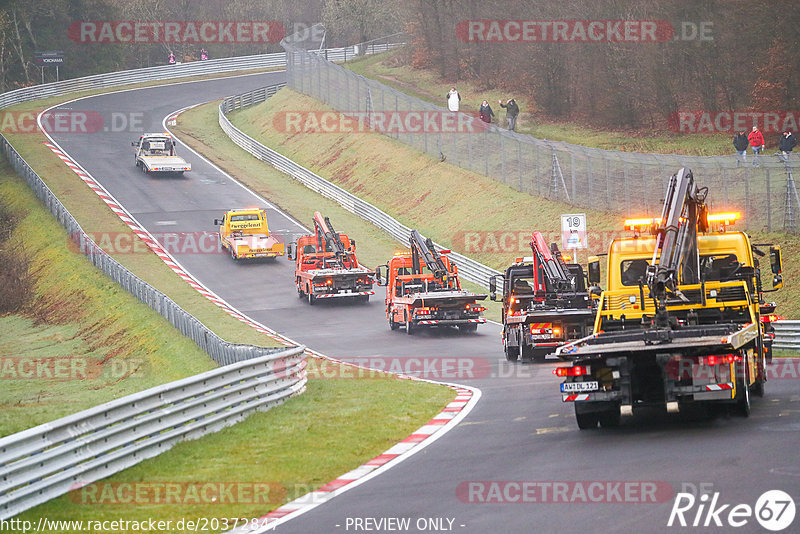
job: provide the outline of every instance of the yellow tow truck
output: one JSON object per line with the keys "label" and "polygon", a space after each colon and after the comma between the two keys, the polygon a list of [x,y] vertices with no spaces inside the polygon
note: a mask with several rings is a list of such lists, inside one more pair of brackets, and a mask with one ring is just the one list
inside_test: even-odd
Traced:
{"label": "yellow tow truck", "polygon": [[222,247],[228,250],[234,260],[262,258],[272,258],[285,255],[285,244],[269,233],[266,210],[258,208],[231,209],[225,213],[222,219],[215,219],[214,224],[219,226],[219,238]]}
{"label": "yellow tow truck", "polygon": [[[749,416],[751,395],[763,396],[766,382],[765,362],[770,358],[771,337],[769,323],[775,305],[764,301],[764,293],[782,288],[781,252],[779,245],[752,243],[747,233],[728,230],[738,216],[734,213],[709,214],[705,202],[707,188],[698,187],[690,170],[682,169],[671,178],[661,218],[626,220],[626,226],[635,235],[612,241],[607,258],[607,286],[600,296],[593,334],[562,346],[555,353],[572,365],[554,369],[554,374],[565,379],[561,386],[562,401],[574,404],[577,424],[582,429],[618,425],[621,418],[649,405],[672,413],[691,408],[704,410],[716,404],[732,406],[740,415]],[[589,283],[600,284],[599,258],[589,261]],[[761,287],[764,274],[771,275],[772,290]],[[759,258],[769,259],[764,270]]]}

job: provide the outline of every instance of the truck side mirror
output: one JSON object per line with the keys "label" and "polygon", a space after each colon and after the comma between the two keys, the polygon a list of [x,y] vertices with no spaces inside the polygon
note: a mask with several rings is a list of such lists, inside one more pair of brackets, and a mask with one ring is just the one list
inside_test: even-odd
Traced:
{"label": "truck side mirror", "polygon": [[350,239],[351,250],[355,251],[356,245],[356,240],[354,239]]}
{"label": "truck side mirror", "polygon": [[600,272],[600,260],[598,256],[593,256],[588,259],[587,270],[588,271],[587,275],[588,281],[590,286],[599,286],[600,284],[601,273]]}
{"label": "truck side mirror", "polygon": [[[377,286],[386,286],[388,282],[388,265],[383,265],[376,267],[375,271],[376,281]],[[384,274],[383,270],[387,271]]]}
{"label": "truck side mirror", "polygon": [[287,260],[294,260],[295,258],[294,252],[296,248],[296,243],[290,243],[286,245],[286,256]]}
{"label": "truck side mirror", "polygon": [[489,278],[489,297],[491,301],[497,301],[497,279],[498,275],[494,275]]}
{"label": "truck side mirror", "polygon": [[782,277],[782,266],[781,249],[779,245],[774,245],[769,248],[771,270],[773,274],[773,289],[779,289],[783,286]]}
{"label": "truck side mirror", "polygon": [[131,146],[133,147],[137,147],[138,145],[138,143],[136,142],[131,142]]}
{"label": "truck side mirror", "polygon": [[224,221],[221,219],[214,219],[214,225],[222,225]]}

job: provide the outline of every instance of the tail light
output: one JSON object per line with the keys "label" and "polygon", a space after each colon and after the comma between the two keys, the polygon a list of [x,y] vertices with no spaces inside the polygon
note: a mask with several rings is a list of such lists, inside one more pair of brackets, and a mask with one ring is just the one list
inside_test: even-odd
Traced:
{"label": "tail light", "polygon": [[760,318],[760,322],[765,323],[778,321],[784,319],[784,317],[782,316],[777,315],[773,314],[769,314],[767,315],[761,315]]}
{"label": "tail light", "polygon": [[558,367],[553,370],[553,374],[559,377],[578,376],[582,376],[590,374],[590,367],[577,365],[570,367]]}
{"label": "tail light", "polygon": [[711,355],[699,358],[698,363],[702,365],[709,365],[709,366],[730,364],[736,362],[742,361],[743,360],[742,356],[733,354],[727,354],[725,355]]}
{"label": "tail light", "polygon": [[472,308],[472,311],[479,312],[485,311],[486,309],[486,308],[481,306],[477,306]]}

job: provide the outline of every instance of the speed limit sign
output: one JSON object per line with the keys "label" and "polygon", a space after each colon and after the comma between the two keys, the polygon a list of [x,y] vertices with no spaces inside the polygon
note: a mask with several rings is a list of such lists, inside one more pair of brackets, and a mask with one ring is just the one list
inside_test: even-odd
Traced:
{"label": "speed limit sign", "polygon": [[562,249],[584,249],[588,247],[586,215],[582,214],[561,214],[561,221]]}

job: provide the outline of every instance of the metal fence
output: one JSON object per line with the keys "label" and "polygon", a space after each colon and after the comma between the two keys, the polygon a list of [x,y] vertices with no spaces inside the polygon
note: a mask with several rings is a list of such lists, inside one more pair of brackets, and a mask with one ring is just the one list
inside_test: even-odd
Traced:
{"label": "metal fence", "polygon": [[[411,229],[376,207],[361,199],[255,140],[234,126],[225,115],[231,111],[258,104],[276,93],[285,84],[277,84],[225,99],[219,106],[219,125],[232,141],[249,153],[302,183],[307,187],[325,197],[334,200],[347,210],[370,222],[388,233],[400,242],[408,245]],[[451,251],[450,256],[458,264],[459,273],[463,278],[484,287],[488,287],[489,279],[492,275],[501,273],[463,255]]]}
{"label": "metal fence", "polygon": [[223,367],[115,400],[87,410],[0,439],[0,519],[5,519],[58,496],[110,475],[166,451],[179,441],[197,438],[238,422],[254,411],[264,411],[303,391],[306,383],[304,350],[302,346]]}
{"label": "metal fence", "polygon": [[[373,128],[377,127],[376,119],[382,119],[386,125],[392,116],[402,121],[409,113],[439,117],[436,122],[415,131],[400,128],[389,131],[388,135],[421,151],[461,167],[493,178],[519,191],[588,208],[617,212],[630,216],[661,215],[661,195],[670,176],[681,167],[692,169],[700,184],[711,188],[712,208],[740,211],[746,229],[798,231],[800,200],[792,175],[800,166],[800,155],[760,155],[755,162],[751,153],[745,163],[733,155],[700,157],[669,154],[647,154],[590,148],[563,142],[543,140],[484,123],[476,116],[477,112],[452,114],[451,127],[445,127],[447,109],[412,97],[325,60],[323,55],[307,51],[301,44],[290,37],[281,42],[287,53],[287,84],[293,90],[313,96],[340,112],[364,114]],[[443,87],[441,96],[444,103],[447,88]]]}
{"label": "metal fence", "polygon": [[789,350],[800,350],[800,321],[794,320],[783,320],[772,323],[775,330],[775,339],[773,345],[774,349]]}

